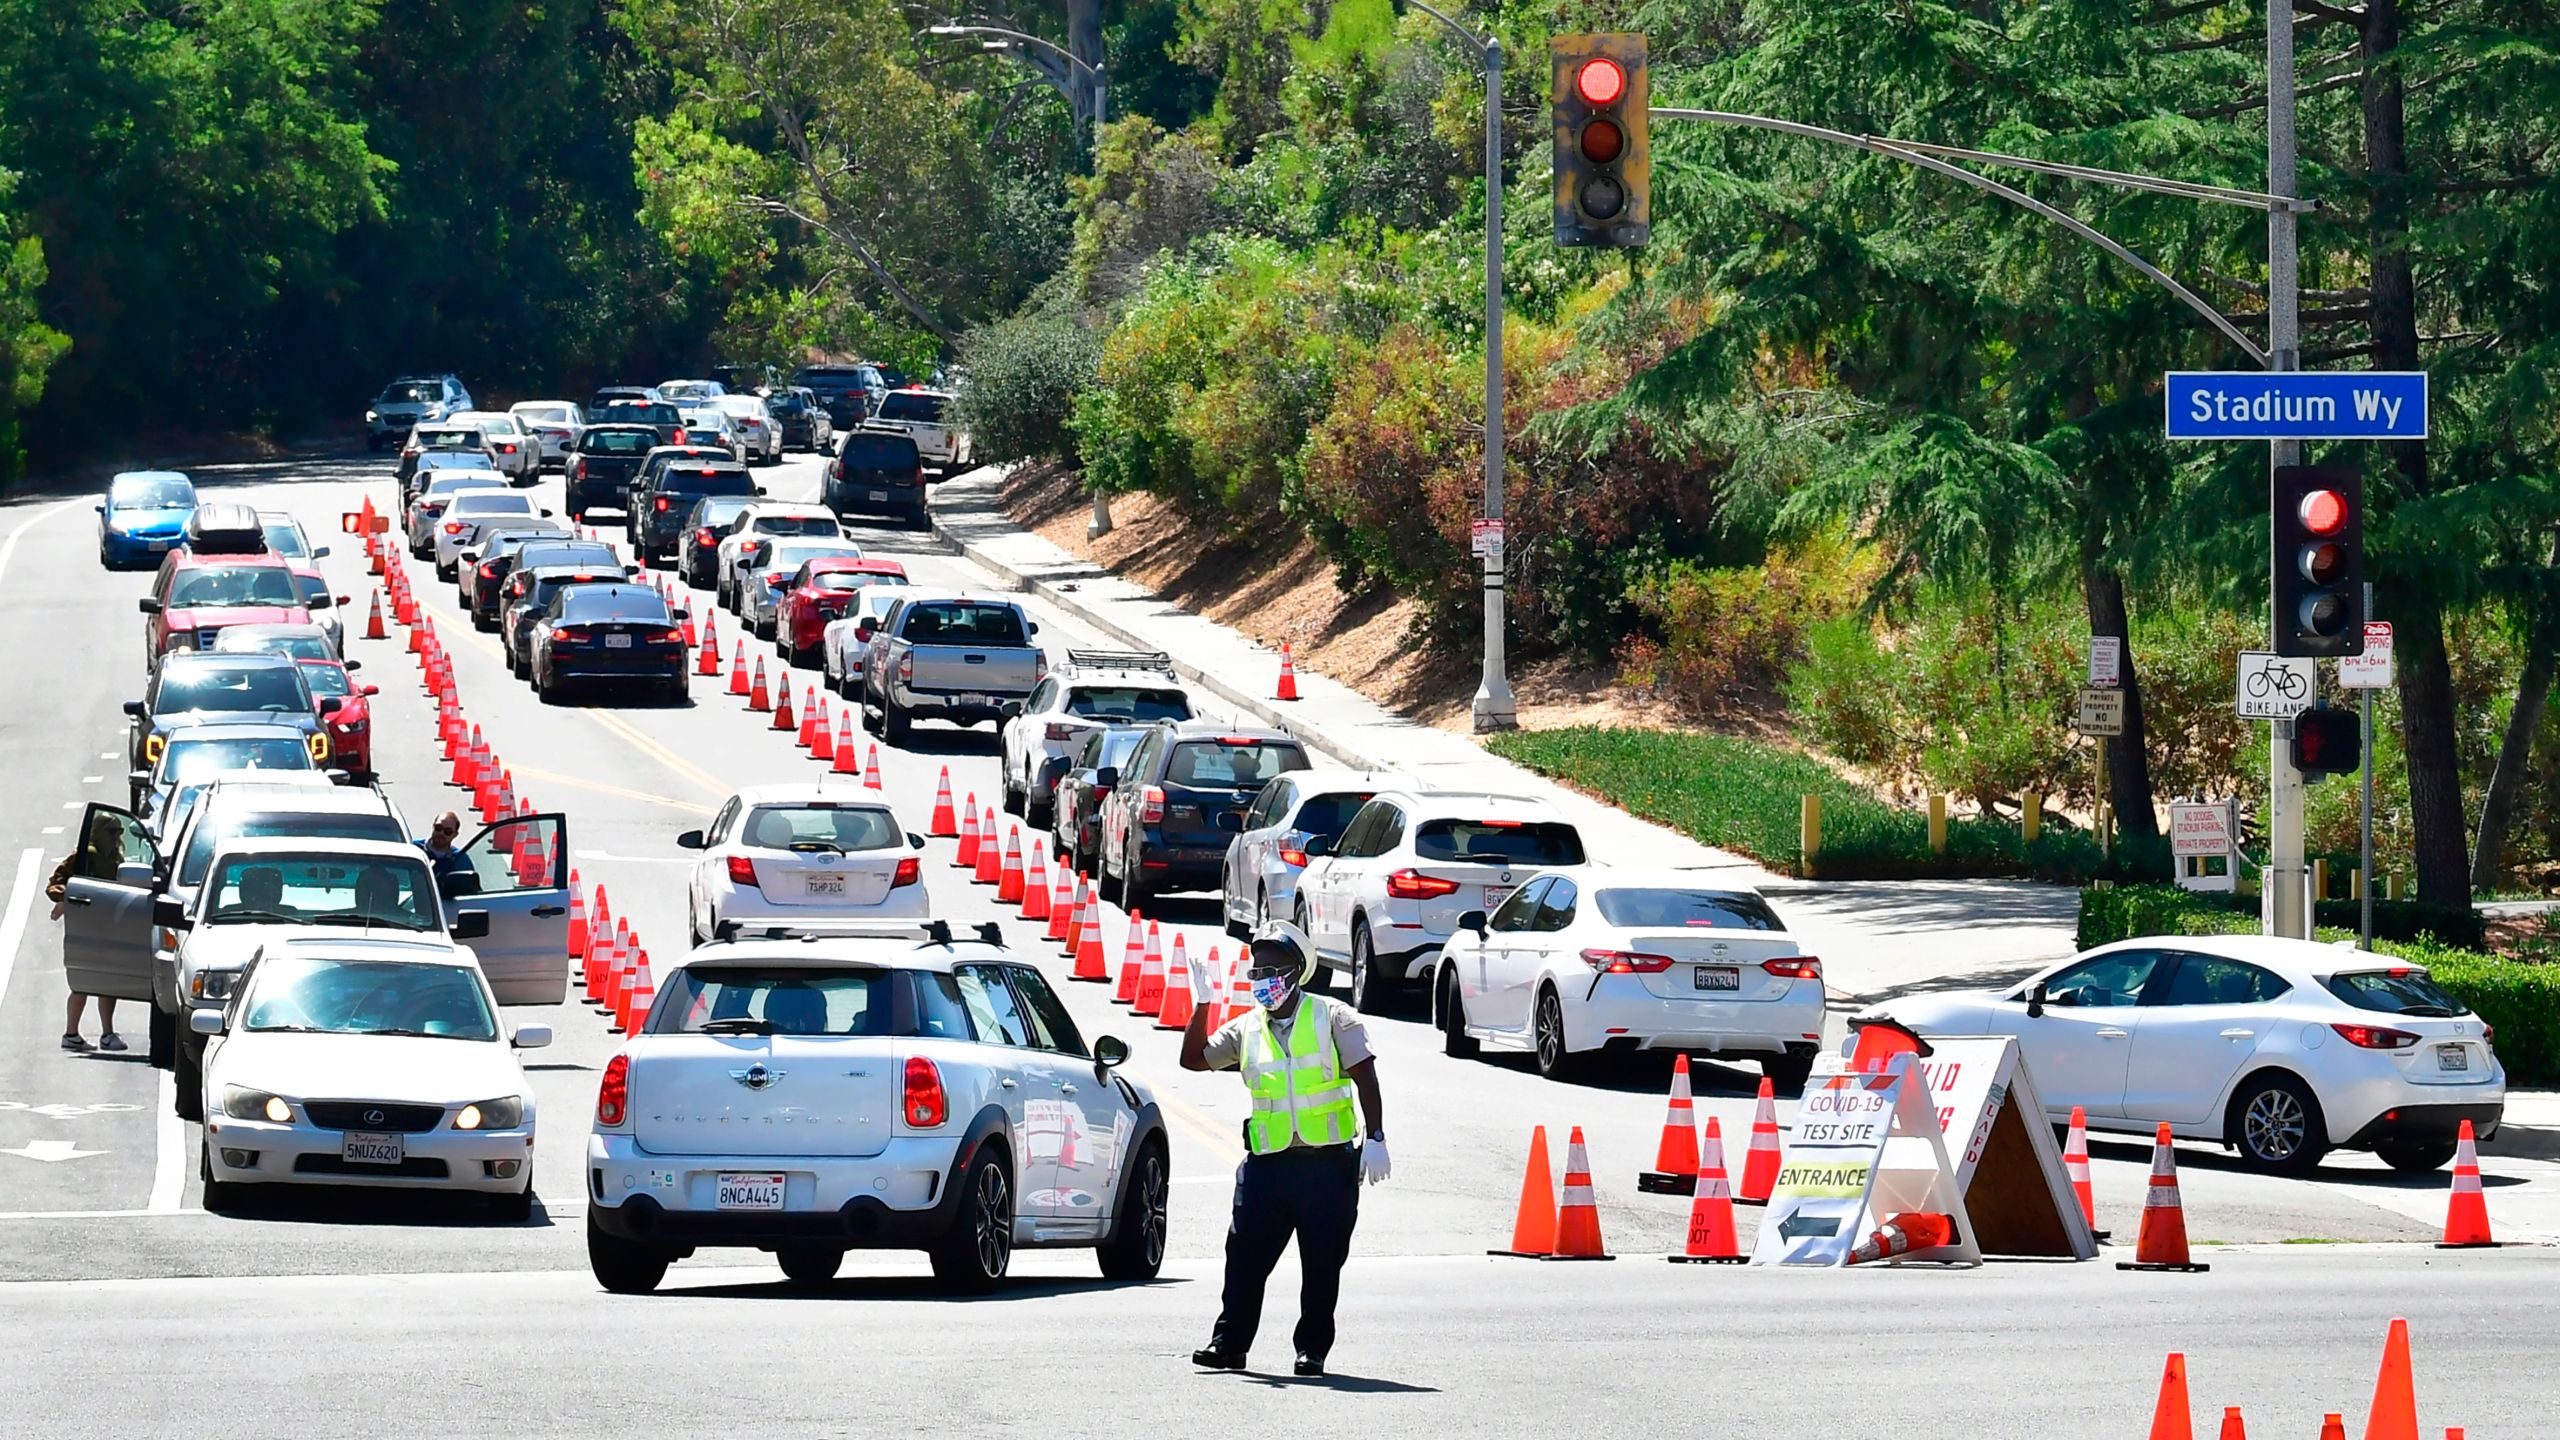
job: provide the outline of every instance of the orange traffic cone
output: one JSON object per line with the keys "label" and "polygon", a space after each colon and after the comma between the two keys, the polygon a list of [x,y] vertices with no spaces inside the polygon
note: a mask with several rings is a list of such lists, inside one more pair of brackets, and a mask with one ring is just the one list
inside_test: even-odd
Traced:
{"label": "orange traffic cone", "polygon": [[2467,1119],[2460,1121],[2447,1221],[2439,1248],[2495,1248],[2485,1204],[2472,1123]]}
{"label": "orange traffic cone", "polygon": [[1773,1084],[1765,1076],[1759,1083],[1756,1108],[1742,1182],[1734,1198],[1738,1204],[1766,1205],[1778,1176],[1780,1165],[1779,1135],[1775,1117]]}
{"label": "orange traffic cone", "polygon": [[822,698],[813,698],[803,712],[798,743],[816,759],[832,763],[835,755],[834,736],[836,725],[829,718],[827,702]]}
{"label": "orange traffic cone", "polygon": [[645,1025],[656,998],[653,974],[646,968],[645,959],[632,993],[627,997],[620,1029],[627,1035],[638,1033]]}
{"label": "orange traffic cone", "polygon": [[383,608],[382,590],[378,586],[372,594],[369,616],[364,638],[374,640],[387,638]]}
{"label": "orange traffic cone", "polygon": [[1614,1259],[1604,1249],[1583,1134],[1577,1125],[1570,1133],[1564,1179],[1559,1198],[1555,1250],[1545,1258],[1552,1260],[1603,1260]]}
{"label": "orange traffic cone", "polygon": [[977,821],[976,803],[973,792],[967,797],[958,834],[959,840],[953,864],[957,868],[974,869],[982,843]]}
{"label": "orange traffic cone", "polygon": [[2414,1387],[2407,1320],[2396,1317],[2390,1322],[2384,1352],[2364,1432],[2364,1440],[2418,1440],[2419,1432],[2415,1410]]}
{"label": "orange traffic cone", "polygon": [[2153,1167],[2137,1239],[2136,1259],[2116,1265],[2119,1270],[2206,1272],[2210,1266],[2191,1262],[2175,1169],[2173,1145],[2169,1126],[2163,1122],[2157,1129]]}
{"label": "orange traffic cone", "polygon": [[568,918],[566,941],[566,953],[572,961],[583,960],[588,948],[588,921],[579,872],[573,867],[570,872]]}
{"label": "orange traffic cone", "polygon": [[832,772],[840,774],[858,774],[860,770],[859,746],[852,733],[853,720],[850,705],[838,709],[835,719]]}
{"label": "orange traffic cone", "polygon": [[751,688],[747,667],[747,652],[744,642],[742,638],[735,644],[732,664],[726,689],[728,694],[742,697],[750,695]]}
{"label": "orange traffic cone", "polygon": [[1162,1002],[1158,1011],[1155,1026],[1160,1029],[1180,1030],[1187,1027],[1195,1007],[1190,966],[1181,935],[1177,932],[1163,987]]}
{"label": "orange traffic cone", "polygon": [[[632,1033],[634,1028],[634,1012],[644,990],[654,997],[654,977],[645,950],[636,958],[631,980],[615,1003],[614,1028],[625,1034]],[[645,1019],[645,1007],[637,1012]]]}
{"label": "orange traffic cone", "polygon": [[778,679],[773,720],[769,728],[790,733],[797,730],[796,714],[792,702],[789,673],[786,669],[780,673]]}
{"label": "orange traffic cone", "polygon": [[960,834],[955,816],[949,772],[947,765],[941,771],[936,797],[928,828],[928,835],[939,838],[953,837]]}
{"label": "orange traffic cone", "polygon": [[1139,912],[1131,911],[1129,915],[1123,954],[1115,986],[1114,1003],[1132,1004],[1137,996],[1144,963],[1145,942],[1144,931],[1145,922]]}
{"label": "orange traffic cone", "polygon": [[1934,1249],[1952,1243],[1954,1235],[1952,1217],[1942,1214],[1923,1212],[1904,1212],[1889,1216],[1880,1227],[1852,1249],[1848,1263],[1857,1264],[1889,1259],[1914,1252]]}
{"label": "orange traffic cone", "polygon": [[1299,697],[1297,683],[1290,644],[1284,640],[1282,650],[1281,665],[1274,698],[1283,701],[1296,701]]}
{"label": "orange traffic cone", "polygon": [[2193,1440],[2191,1405],[2183,1353],[2171,1352],[2167,1355],[2148,1440]]}
{"label": "orange traffic cone", "polygon": [[[679,628],[680,643],[687,648],[697,645],[697,631],[689,608],[682,611]],[[675,597],[663,585],[661,590],[672,606]]]}
{"label": "orange traffic cone", "polygon": [[2066,1172],[2085,1220],[2095,1234],[2094,1213],[2094,1198],[2087,1142],[2085,1107],[2073,1106],[2063,1157]]}
{"label": "orange traffic cone", "polygon": [[2345,1435],[2342,1415],[2337,1413],[2324,1414],[2319,1440],[2345,1440]]}
{"label": "orange traffic cone", "polygon": [[1094,894],[1089,883],[1082,887],[1077,908],[1078,937],[1071,979],[1100,982],[1110,980],[1107,959],[1103,952]]}
{"label": "orange traffic cone", "polygon": [[719,653],[720,648],[716,628],[716,617],[706,617],[699,641],[696,670],[699,675],[716,677],[720,674]]}
{"label": "orange traffic cone", "polygon": [[1707,1118],[1704,1141],[1698,1146],[1701,1156],[1693,1181],[1694,1196],[1684,1253],[1667,1257],[1673,1263],[1744,1263],[1748,1258],[1739,1252],[1729,1183],[1725,1167],[1719,1121],[1712,1114]]}
{"label": "orange traffic cone", "polygon": [[1072,919],[1072,895],[1064,863],[1052,865],[1045,845],[1035,846],[1036,858],[1031,881],[1032,890],[1037,892],[1037,900],[1027,891],[1024,913],[1029,918],[1035,906],[1040,913],[1035,917],[1044,921],[1042,938],[1050,940],[1067,939]]}
{"label": "orange traffic cone", "polygon": [[996,885],[1000,882],[1003,872],[1003,850],[998,838],[998,823],[995,809],[991,805],[985,809],[980,829],[980,842],[971,879],[974,884]]}
{"label": "orange traffic cone", "polygon": [[1638,1189],[1646,1193],[1693,1194],[1699,1169],[1699,1153],[1688,1059],[1684,1052],[1675,1056],[1668,1106],[1653,1169],[1639,1174]]}
{"label": "orange traffic cone", "polygon": [[758,654],[755,658],[748,704],[750,710],[757,713],[764,713],[772,711],[773,703],[762,657]]}
{"label": "orange traffic cone", "polygon": [[600,988],[602,963],[610,949],[612,917],[606,890],[600,881],[595,888],[595,899],[590,918],[589,944],[583,957],[582,978],[583,986],[590,994]]}
{"label": "orange traffic cone", "polygon": [[867,746],[867,751],[863,787],[876,793],[884,790],[879,753],[876,743]]}
{"label": "orange traffic cone", "polygon": [[478,729],[474,725],[470,740],[457,747],[452,756],[453,762],[447,784],[468,788],[472,785],[475,774],[475,745],[479,737]]}
{"label": "orange traffic cone", "polygon": [[1492,1255],[1542,1259],[1554,1253],[1558,1236],[1557,1196],[1550,1166],[1549,1145],[1545,1129],[1542,1125],[1534,1127],[1509,1248],[1487,1251]]}
{"label": "orange traffic cone", "polygon": [[1047,869],[1045,848],[1036,843],[1027,847],[1028,853],[1023,866],[1019,912],[1019,918],[1047,921],[1051,914],[1051,884]]}
{"label": "orange traffic cone", "polygon": [[552,867],[543,838],[543,827],[536,823],[515,827],[526,837],[515,853],[514,873],[520,886],[527,889],[547,889]]}
{"label": "orange traffic cone", "polygon": [[1163,1000],[1166,978],[1166,960],[1160,926],[1157,922],[1149,921],[1137,991],[1133,999],[1134,1014],[1153,1017],[1160,1010]]}
{"label": "orange traffic cone", "polygon": [[2234,1406],[2226,1406],[2217,1440],[2247,1440],[2245,1425],[2240,1407]]}
{"label": "orange traffic cone", "polygon": [[999,903],[1019,904],[1023,900],[1027,886],[1027,880],[1018,825],[1009,828],[1000,861],[996,897]]}

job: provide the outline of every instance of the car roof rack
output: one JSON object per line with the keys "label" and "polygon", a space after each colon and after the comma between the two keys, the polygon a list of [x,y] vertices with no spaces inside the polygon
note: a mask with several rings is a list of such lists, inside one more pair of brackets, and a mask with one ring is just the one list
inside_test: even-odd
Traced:
{"label": "car roof rack", "polygon": [[915,940],[919,948],[947,947],[955,943],[980,943],[1000,947],[1005,944],[1000,924],[990,921],[976,923],[971,934],[956,934],[953,922],[942,919],[921,920],[811,919],[782,921],[721,921],[715,930],[715,940],[726,942],[757,940],[798,940],[808,944],[827,939]]}
{"label": "car roof rack", "polygon": [[1159,672],[1171,676],[1176,674],[1173,658],[1165,651],[1133,651],[1070,648],[1066,653],[1070,668],[1079,673],[1089,670],[1109,670]]}

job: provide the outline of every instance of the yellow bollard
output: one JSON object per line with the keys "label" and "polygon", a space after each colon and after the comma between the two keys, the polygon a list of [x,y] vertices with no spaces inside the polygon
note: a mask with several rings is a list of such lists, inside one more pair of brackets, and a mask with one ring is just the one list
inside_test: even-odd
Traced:
{"label": "yellow bollard", "polygon": [[2311,863],[2311,884],[2312,898],[2315,903],[2329,898],[2329,885],[2328,862],[2324,859],[2315,858]]}
{"label": "yellow bollard", "polygon": [[2040,795],[2029,794],[2021,797],[2022,811],[2021,827],[2023,843],[2032,846],[2040,836],[2042,799]]}
{"label": "yellow bollard", "polygon": [[1947,797],[1942,794],[1934,794],[1929,797],[1927,830],[1929,846],[1933,854],[1945,855],[1948,844]]}
{"label": "yellow bollard", "polygon": [[1802,797],[1800,847],[1804,871],[1809,876],[1813,871],[1820,848],[1821,836],[1821,804],[1819,796],[1808,794]]}
{"label": "yellow bollard", "polygon": [[2401,875],[2396,872],[2389,872],[2386,877],[2386,899],[2397,902],[2403,898],[2403,881]]}
{"label": "yellow bollard", "polygon": [[2359,867],[2350,872],[2351,883],[2349,899],[2361,900],[2365,893],[2365,871]]}

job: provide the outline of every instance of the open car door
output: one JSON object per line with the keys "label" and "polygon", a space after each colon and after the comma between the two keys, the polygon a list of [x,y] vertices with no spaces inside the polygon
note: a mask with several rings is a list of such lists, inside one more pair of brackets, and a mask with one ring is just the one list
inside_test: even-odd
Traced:
{"label": "open car door", "polygon": [[568,870],[565,817],[557,813],[515,817],[482,828],[461,850],[471,873],[444,873],[448,912],[465,909],[485,911],[489,918],[488,934],[468,942],[501,1005],[560,1004],[567,996],[570,966],[567,950]]}
{"label": "open car door", "polygon": [[83,815],[78,863],[66,886],[64,909],[64,959],[68,989],[76,993],[150,1002],[152,945],[151,908],[155,893],[151,877],[156,848],[142,822],[130,811],[92,802]]}

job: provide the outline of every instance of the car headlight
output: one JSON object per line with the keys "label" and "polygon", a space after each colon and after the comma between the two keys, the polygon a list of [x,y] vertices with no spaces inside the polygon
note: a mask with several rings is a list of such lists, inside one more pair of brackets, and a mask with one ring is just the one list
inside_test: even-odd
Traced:
{"label": "car headlight", "polygon": [[292,1105],[281,1097],[266,1091],[227,1084],[224,1089],[223,1111],[230,1118],[242,1120],[261,1120],[278,1124],[291,1123],[294,1117]]}
{"label": "car headlight", "polygon": [[191,978],[189,987],[192,998],[200,1002],[219,1003],[228,999],[236,977],[236,971],[207,969],[200,970]]}
{"label": "car headlight", "polygon": [[380,417],[378,411],[369,407],[365,412],[365,419],[368,424],[379,423]]}
{"label": "car headlight", "polygon": [[465,1105],[455,1117],[453,1128],[461,1131],[514,1129],[523,1123],[524,1101],[522,1096],[506,1096]]}
{"label": "car headlight", "polygon": [[352,735],[365,733],[369,728],[369,720],[359,719],[353,721],[333,722],[333,728],[341,734]]}

